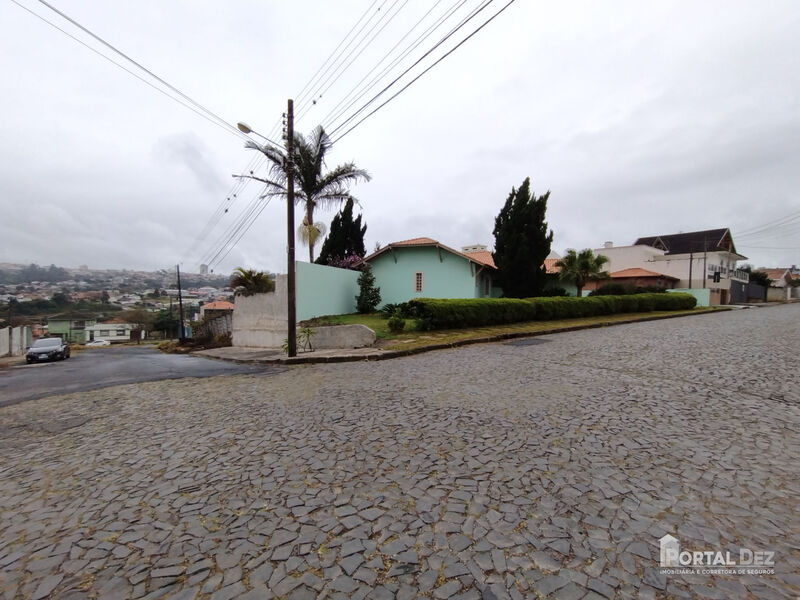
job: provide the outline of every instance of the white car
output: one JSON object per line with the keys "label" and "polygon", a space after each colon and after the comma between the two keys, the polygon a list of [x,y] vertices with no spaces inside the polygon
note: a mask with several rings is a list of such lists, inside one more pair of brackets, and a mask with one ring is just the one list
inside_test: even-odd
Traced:
{"label": "white car", "polygon": [[112,344],[107,340],[99,339],[97,339],[87,343],[86,346],[108,346]]}

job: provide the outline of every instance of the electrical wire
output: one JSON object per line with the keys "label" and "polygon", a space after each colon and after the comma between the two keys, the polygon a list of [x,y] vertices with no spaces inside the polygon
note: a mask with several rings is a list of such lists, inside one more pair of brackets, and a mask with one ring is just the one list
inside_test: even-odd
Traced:
{"label": "electrical wire", "polygon": [[415,67],[419,64],[472,19],[491,4],[495,0],[485,0],[482,5],[476,8],[455,27],[442,38],[405,70],[359,109],[344,121],[328,133],[333,136],[336,132],[358,116],[362,112],[366,109],[382,95],[398,82]]}
{"label": "electrical wire", "polygon": [[131,63],[143,71],[173,92],[177,94],[197,108],[226,127],[232,129],[237,135],[241,133],[238,129],[186,94],[160,77],[144,66],[72,18],[49,3],[45,0],[37,0],[43,5],[60,16],[79,29],[115,53]]}
{"label": "electrical wire", "polygon": [[[390,8],[381,18],[376,24],[376,28],[388,15],[388,20],[383,24],[349,61],[346,65],[340,66],[341,71],[338,76],[319,92],[319,97],[322,98],[328,91],[353,64],[396,17],[404,7],[408,4],[409,0],[404,0],[403,2],[394,14],[391,14],[392,9],[396,6],[399,0],[395,0],[394,4]],[[296,122],[312,109],[316,105],[312,103],[306,109],[295,116]]]}
{"label": "electrical wire", "polygon": [[[349,93],[344,96],[328,113],[320,122],[325,123],[333,123],[363,97],[383,79],[386,74],[414,50],[449,18],[459,8],[464,4],[467,0],[456,0],[452,7],[409,45],[405,50],[366,84],[356,91],[362,84],[427,17],[443,0],[438,0],[391,49],[364,76]],[[352,97],[352,99],[345,107],[341,106]]]}
{"label": "electrical wire", "polygon": [[[297,114],[304,109],[306,105],[317,100],[317,94],[330,78],[329,72],[340,60],[340,58],[361,35],[364,30],[381,10],[389,0],[384,0],[371,17],[364,23],[355,35],[340,52],[331,64],[325,71],[321,77],[322,81],[314,86],[309,96],[307,96],[303,103],[296,104],[295,113]],[[342,60],[346,60],[353,53],[352,49]],[[363,37],[365,38],[369,33],[369,30]],[[335,68],[338,70],[338,66]]]}
{"label": "electrical wire", "polygon": [[190,110],[204,119],[230,133],[235,134],[241,139],[246,136],[234,128],[227,127],[218,121],[211,118],[192,106],[171,95],[126,67],[86,43],[49,20],[33,11],[16,0],[10,0],[11,2],[83,46],[96,54],[134,77],[163,95]]}
{"label": "electrical wire", "polygon": [[[511,0],[460,42],[393,95],[343,133],[331,141],[334,144],[339,141],[370,117],[398,96],[414,83],[436,66],[475,35],[509,7],[517,0]],[[336,128],[340,129],[347,121]],[[490,3],[494,0],[489,0]]]}

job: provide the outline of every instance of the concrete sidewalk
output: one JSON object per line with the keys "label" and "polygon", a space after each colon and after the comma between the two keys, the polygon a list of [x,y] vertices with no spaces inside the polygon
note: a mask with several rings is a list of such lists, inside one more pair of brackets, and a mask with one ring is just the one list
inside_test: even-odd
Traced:
{"label": "concrete sidewalk", "polygon": [[297,357],[287,357],[285,353],[279,349],[272,349],[248,347],[223,347],[193,352],[192,354],[220,360],[251,364],[255,363],[266,364],[298,364],[332,362],[348,362],[364,360],[381,360],[387,358],[393,358],[402,354],[394,351],[387,351],[376,348],[336,349],[315,350],[311,352],[298,352]]}

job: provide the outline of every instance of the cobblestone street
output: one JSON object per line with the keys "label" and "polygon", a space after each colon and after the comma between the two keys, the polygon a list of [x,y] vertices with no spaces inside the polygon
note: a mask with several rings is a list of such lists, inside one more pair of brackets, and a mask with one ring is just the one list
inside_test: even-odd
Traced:
{"label": "cobblestone street", "polygon": [[[34,400],[0,410],[0,598],[209,598],[213,600],[278,598],[473,599],[532,598],[796,598],[800,593],[800,393],[796,380],[800,345],[800,304],[658,321],[461,348],[389,361],[301,366],[268,375],[241,375],[144,383]],[[775,552],[775,575],[663,575],[659,573],[659,538],[670,532],[685,549],[739,552],[740,548]]]}

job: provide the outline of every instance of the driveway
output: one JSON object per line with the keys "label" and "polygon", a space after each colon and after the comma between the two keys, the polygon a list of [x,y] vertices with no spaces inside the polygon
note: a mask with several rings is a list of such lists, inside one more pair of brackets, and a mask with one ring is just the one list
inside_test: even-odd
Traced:
{"label": "driveway", "polygon": [[21,364],[0,370],[0,407],[27,400],[60,394],[87,391],[122,384],[188,377],[211,377],[219,375],[258,372],[264,369],[212,360],[191,355],[165,354],[148,345],[144,346],[116,346],[92,348],[73,353],[68,360],[27,365],[20,359]]}
{"label": "driveway", "polygon": [[[0,598],[47,598],[293,599],[395,599],[478,600],[536,598],[596,600],[615,598],[795,599],[800,593],[800,398],[795,375],[800,346],[800,304],[642,323],[441,351],[389,361],[298,366],[266,378],[252,374],[143,383],[29,401],[0,410]],[[741,550],[775,556],[766,573],[665,573],[659,569],[660,539],[672,535],[684,551],[720,553],[740,560]]]}

